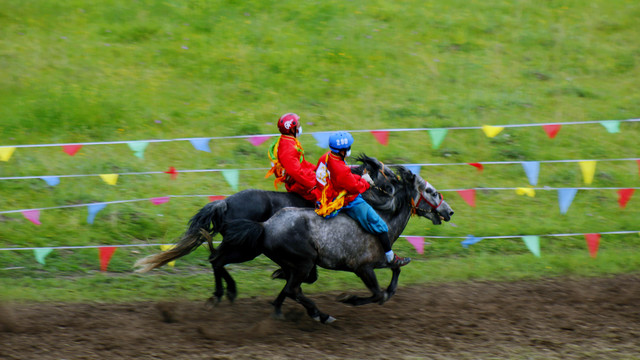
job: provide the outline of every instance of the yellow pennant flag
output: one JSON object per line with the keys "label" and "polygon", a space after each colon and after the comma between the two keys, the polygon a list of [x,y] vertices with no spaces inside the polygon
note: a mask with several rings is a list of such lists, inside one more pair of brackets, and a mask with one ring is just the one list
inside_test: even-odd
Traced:
{"label": "yellow pennant flag", "polygon": [[482,128],[483,131],[487,137],[492,138],[499,134],[504,128],[504,127],[493,126],[487,125],[483,125]]}
{"label": "yellow pennant flag", "polygon": [[593,180],[596,166],[596,162],[594,161],[580,161],[579,164],[582,171],[583,176],[585,184],[591,184]]}
{"label": "yellow pennant flag", "polygon": [[535,197],[535,190],[531,188],[526,188],[520,187],[515,189],[517,195],[525,195],[531,197]]}
{"label": "yellow pennant flag", "polygon": [[0,147],[0,160],[3,161],[9,161],[9,160],[16,149],[16,147]]}
{"label": "yellow pennant flag", "polygon": [[[160,245],[161,250],[164,251],[172,249],[176,246],[174,245]],[[175,265],[175,261],[172,261],[167,263],[170,267],[174,267]]]}
{"label": "yellow pennant flag", "polygon": [[119,175],[117,174],[100,174],[99,176],[101,177],[103,181],[110,185],[116,185],[118,178]]}

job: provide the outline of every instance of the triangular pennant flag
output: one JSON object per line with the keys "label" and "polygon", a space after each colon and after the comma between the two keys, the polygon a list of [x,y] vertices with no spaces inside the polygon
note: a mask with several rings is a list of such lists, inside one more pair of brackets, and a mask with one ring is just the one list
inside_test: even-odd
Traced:
{"label": "triangular pennant flag", "polygon": [[598,250],[600,238],[601,238],[601,234],[597,233],[591,233],[589,234],[585,234],[585,237],[590,255],[592,258],[596,258]]}
{"label": "triangular pennant flag", "polygon": [[620,121],[616,120],[609,120],[607,121],[599,121],[600,124],[604,126],[609,133],[619,133],[620,131]]}
{"label": "triangular pennant flag", "polygon": [[163,172],[171,175],[171,179],[174,180],[177,178],[178,173],[174,167],[172,166],[171,166],[168,171]]}
{"label": "triangular pennant flag", "polygon": [[116,251],[117,247],[113,246],[109,246],[111,247],[100,247],[99,250],[100,267],[102,272],[106,272],[108,265],[113,254]]}
{"label": "triangular pennant flag", "polygon": [[537,161],[529,161],[525,162],[522,162],[522,165],[525,171],[527,177],[529,181],[530,185],[534,186],[537,185],[540,167],[540,163]]}
{"label": "triangular pennant flag", "polygon": [[0,160],[3,161],[9,161],[9,160],[16,149],[16,147],[0,147]]}
{"label": "triangular pennant flag", "polygon": [[373,130],[375,131],[371,131],[371,133],[376,139],[379,143],[386,146],[388,143],[389,131],[385,131]]}
{"label": "triangular pennant flag", "polygon": [[470,244],[471,245],[472,245],[482,240],[482,238],[475,237],[471,235],[468,235],[466,239],[462,241],[461,240],[461,244],[464,248],[468,248]]}
{"label": "triangular pennant flag", "polygon": [[475,207],[475,189],[469,189],[465,190],[456,190],[459,194],[470,206]]}
{"label": "triangular pennant flag", "polygon": [[596,166],[596,161],[590,160],[588,161],[579,161],[579,165],[581,169],[583,177],[585,184],[591,184],[593,180],[595,172]]}
{"label": "triangular pennant flag", "polygon": [[548,137],[553,139],[561,129],[561,125],[559,124],[553,124],[549,125],[542,125],[543,128],[546,133],[547,133]]}
{"label": "triangular pennant flag", "polygon": [[629,188],[627,189],[621,189],[617,191],[618,195],[618,201],[620,208],[625,208],[627,203],[630,199],[634,193],[635,189]]}
{"label": "triangular pennant flag", "polygon": [[100,178],[106,183],[110,185],[116,185],[118,178],[119,175],[117,174],[99,174]]}
{"label": "triangular pennant flag", "polygon": [[232,170],[222,170],[222,174],[233,190],[237,191],[238,189],[239,174],[239,170],[235,169],[230,169]]}
{"label": "triangular pennant flag", "polygon": [[219,200],[222,200],[226,198],[226,196],[216,195],[212,195],[214,196],[208,196],[209,201],[211,202]]}
{"label": "triangular pennant flag", "polygon": [[[160,245],[161,250],[164,251],[170,250],[176,247],[174,246],[176,245]],[[170,267],[174,267],[175,265],[175,260],[167,263]]]}
{"label": "triangular pennant flag", "polygon": [[203,138],[199,139],[193,139],[189,140],[194,147],[194,148],[198,150],[207,152],[211,152],[211,151],[208,144],[210,140],[209,138]]}
{"label": "triangular pennant flag", "polygon": [[144,154],[145,150],[149,144],[149,142],[143,141],[136,141],[134,142],[128,142],[127,144],[132,151],[133,151],[135,156],[139,158],[144,159]]}
{"label": "triangular pennant flag", "polygon": [[316,145],[322,148],[328,148],[329,146],[329,139],[331,135],[331,133],[323,132],[319,133],[313,133],[312,135],[316,141]]}
{"label": "triangular pennant flag", "polygon": [[492,138],[499,134],[504,128],[504,127],[497,126],[483,125],[482,128],[483,131],[487,137]]}
{"label": "triangular pennant flag", "polygon": [[64,152],[71,156],[73,156],[81,149],[83,145],[63,145],[62,147]]}
{"label": "triangular pennant flag", "polygon": [[405,165],[406,168],[414,174],[416,175],[420,175],[421,167],[420,165]]}
{"label": "triangular pennant flag", "polygon": [[531,197],[535,197],[535,190],[531,188],[518,187],[515,191],[516,191],[516,194],[521,195],[525,195]]}
{"label": "triangular pennant flag", "polygon": [[100,211],[105,208],[107,204],[105,203],[95,203],[97,204],[92,204],[88,205],[88,212],[87,223],[92,224],[93,224],[96,214]]}
{"label": "triangular pennant flag", "polygon": [[247,139],[253,146],[259,146],[271,138],[271,136],[267,135],[258,135],[256,136],[251,136],[251,137]]}
{"label": "triangular pennant flag", "polygon": [[448,129],[444,128],[440,128],[438,129],[434,129],[428,130],[431,139],[432,145],[432,149],[438,149],[446,136],[447,135]]}
{"label": "triangular pennant flag", "polygon": [[407,236],[406,239],[409,243],[413,245],[416,250],[418,254],[424,254],[424,246],[425,244],[424,237],[411,236]]}
{"label": "triangular pennant flag", "polygon": [[41,223],[39,219],[40,215],[40,210],[24,210],[26,211],[22,211],[23,216],[28,220],[37,225],[41,225]]}
{"label": "triangular pennant flag", "polygon": [[558,189],[558,193],[560,212],[562,214],[566,214],[578,190],[574,188],[565,188],[561,189]]}
{"label": "triangular pennant flag", "polygon": [[45,258],[54,250],[50,248],[36,248],[38,249],[34,249],[34,253],[36,261],[41,264],[45,266]]}
{"label": "triangular pennant flag", "polygon": [[524,242],[527,247],[536,257],[540,257],[540,251],[539,236],[523,236],[522,238]]}
{"label": "triangular pennant flag", "polygon": [[166,197],[158,197],[149,199],[154,205],[158,205],[166,203],[170,200],[170,197],[168,196],[164,196]]}
{"label": "triangular pennant flag", "polygon": [[57,176],[42,176],[44,177],[39,177],[43,180],[50,186],[55,186],[59,184],[60,182],[60,178]]}
{"label": "triangular pennant flag", "polygon": [[479,172],[482,172],[484,168],[482,164],[480,163],[469,163],[467,164],[477,168]]}

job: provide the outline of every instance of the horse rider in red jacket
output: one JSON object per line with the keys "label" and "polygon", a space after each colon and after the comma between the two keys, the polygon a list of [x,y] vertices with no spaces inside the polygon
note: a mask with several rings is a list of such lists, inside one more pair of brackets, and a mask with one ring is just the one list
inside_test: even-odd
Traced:
{"label": "horse rider in red jacket", "polygon": [[345,160],[351,154],[351,146],[354,141],[350,133],[342,131],[331,135],[329,139],[330,151],[320,157],[317,167],[317,173],[318,181],[324,185],[323,194],[319,208],[315,209],[319,215],[329,218],[337,215],[340,211],[344,212],[359,223],[366,231],[377,235],[385,254],[387,262],[392,266],[403,266],[409,263],[412,259],[399,257],[391,250],[391,242],[389,238],[387,224],[363,198],[361,194],[370,188],[373,181],[368,173],[361,176],[351,173],[350,169]]}
{"label": "horse rider in red jacket", "polygon": [[305,160],[303,148],[297,138],[302,132],[302,126],[300,122],[300,117],[294,113],[287,113],[280,117],[277,124],[279,130],[282,135],[273,143],[268,152],[269,157],[273,165],[265,177],[275,174],[274,186],[277,188],[279,183],[284,183],[287,191],[296,193],[306,199],[315,203],[320,199],[322,194],[321,190],[322,186],[316,182],[316,166]]}

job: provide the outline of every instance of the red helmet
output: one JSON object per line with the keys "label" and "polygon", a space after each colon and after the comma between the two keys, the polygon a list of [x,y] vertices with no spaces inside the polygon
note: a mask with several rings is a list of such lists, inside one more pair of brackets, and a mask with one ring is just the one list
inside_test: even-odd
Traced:
{"label": "red helmet", "polygon": [[278,128],[281,134],[288,135],[293,135],[295,136],[297,129],[300,125],[300,118],[297,114],[293,113],[288,113],[281,116],[278,121]]}

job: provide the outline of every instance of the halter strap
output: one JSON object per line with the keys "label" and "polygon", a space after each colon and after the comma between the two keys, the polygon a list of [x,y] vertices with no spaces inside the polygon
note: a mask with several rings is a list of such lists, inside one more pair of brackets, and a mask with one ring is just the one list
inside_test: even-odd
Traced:
{"label": "halter strap", "polygon": [[[417,204],[413,198],[411,199],[412,209],[412,214],[417,214],[418,207],[421,201],[423,200],[435,210],[441,205],[443,201],[443,197],[441,193],[440,195],[441,199],[440,198],[440,202],[436,205],[433,204],[427,199],[423,196],[422,192],[419,193]],[[425,184],[429,184],[426,182],[425,180]]]}

